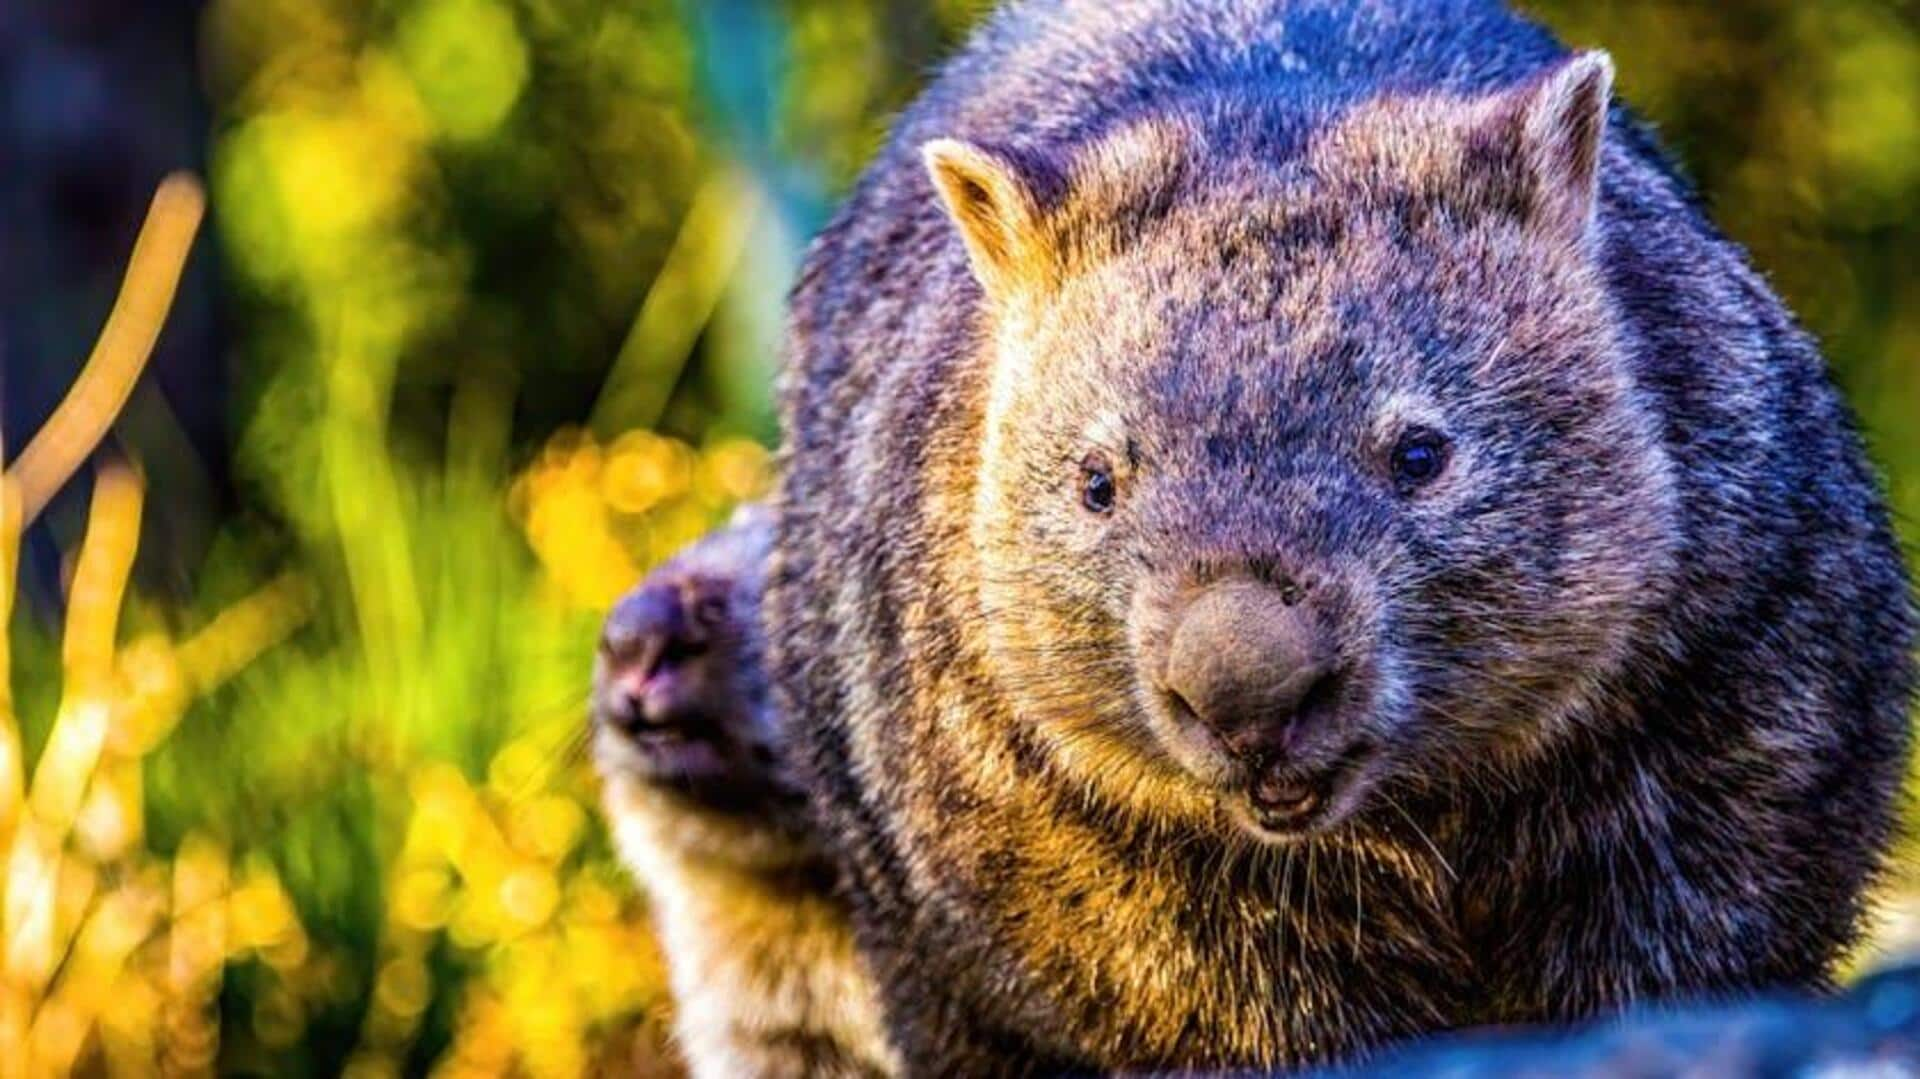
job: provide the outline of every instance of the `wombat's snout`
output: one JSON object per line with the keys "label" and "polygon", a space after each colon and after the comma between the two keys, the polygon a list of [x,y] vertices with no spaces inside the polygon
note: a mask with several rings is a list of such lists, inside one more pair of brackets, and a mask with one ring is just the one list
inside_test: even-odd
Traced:
{"label": "wombat's snout", "polygon": [[1331,723],[1340,678],[1333,643],[1317,617],[1315,605],[1295,585],[1277,586],[1249,579],[1232,579],[1209,585],[1174,613],[1163,678],[1175,711],[1205,727],[1228,753],[1258,770],[1291,760],[1324,732],[1315,729]]}
{"label": "wombat's snout", "polygon": [[701,673],[696,669],[713,644],[715,628],[726,616],[724,596],[691,594],[671,581],[647,585],[624,597],[607,619],[600,645],[604,676],[601,705],[604,721],[629,735],[685,727],[694,720]]}

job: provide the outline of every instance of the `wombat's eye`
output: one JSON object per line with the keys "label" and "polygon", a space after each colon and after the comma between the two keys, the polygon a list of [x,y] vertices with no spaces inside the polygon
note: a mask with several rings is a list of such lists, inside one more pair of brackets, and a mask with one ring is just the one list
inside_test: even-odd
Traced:
{"label": "wombat's eye", "polygon": [[1096,452],[1088,454],[1081,462],[1081,503],[1091,513],[1102,514],[1110,512],[1114,504],[1116,493],[1111,467],[1104,455]]}
{"label": "wombat's eye", "polygon": [[1392,450],[1391,465],[1394,482],[1404,490],[1420,486],[1438,477],[1443,470],[1447,460],[1447,441],[1444,435],[1429,428],[1413,427],[1402,433]]}

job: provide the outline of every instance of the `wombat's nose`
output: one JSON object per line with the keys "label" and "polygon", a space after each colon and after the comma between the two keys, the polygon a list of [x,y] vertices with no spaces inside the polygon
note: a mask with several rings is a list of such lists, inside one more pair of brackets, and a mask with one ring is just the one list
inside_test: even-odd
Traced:
{"label": "wombat's nose", "polygon": [[1177,613],[1164,672],[1165,684],[1182,707],[1213,733],[1229,752],[1242,758],[1264,760],[1290,752],[1299,729],[1311,721],[1318,705],[1331,695],[1330,649],[1311,609],[1293,593],[1250,580],[1229,580],[1207,588]]}
{"label": "wombat's nose", "polygon": [[672,584],[655,582],[629,593],[611,612],[604,627],[601,644],[606,683],[603,692],[607,719],[623,730],[633,731],[671,724],[681,705],[678,681],[686,662],[702,654],[708,646],[711,615],[689,610],[689,597]]}

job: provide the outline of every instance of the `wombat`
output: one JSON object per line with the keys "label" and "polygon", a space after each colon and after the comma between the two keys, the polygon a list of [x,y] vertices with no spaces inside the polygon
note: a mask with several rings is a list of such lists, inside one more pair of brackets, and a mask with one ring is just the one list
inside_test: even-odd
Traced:
{"label": "wombat", "polygon": [[769,704],[757,610],[771,525],[764,513],[749,509],[727,528],[699,541],[656,570],[620,601],[608,618],[593,680],[593,744],[609,819],[624,860],[648,894],[676,997],[675,1034],[694,1076],[887,1076],[896,1070],[879,1021],[874,989],[854,949],[845,906],[835,893],[833,869],[807,820],[804,796],[788,764],[785,731]]}
{"label": "wombat", "polygon": [[1855,933],[1890,834],[1906,750],[1913,611],[1878,482],[1816,348],[1611,92],[1610,59],[1576,54],[1491,0],[1033,0],[1001,9],[913,107],[806,258],[794,298],[782,399],[786,439],[765,611],[777,704],[802,726],[810,794],[846,875],[857,933],[909,1074],[1288,1065],[1358,1057],[1390,1039],[1473,1024],[1571,1020],[1641,1000],[1822,986]]}

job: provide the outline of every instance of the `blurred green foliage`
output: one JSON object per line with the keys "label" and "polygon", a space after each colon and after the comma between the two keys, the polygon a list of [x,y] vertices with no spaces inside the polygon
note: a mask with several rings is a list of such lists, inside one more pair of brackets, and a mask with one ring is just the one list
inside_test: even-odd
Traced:
{"label": "blurred green foliage", "polygon": [[[211,214],[236,324],[236,462],[246,511],[225,522],[192,596],[133,598],[132,634],[181,639],[275,574],[291,569],[312,585],[312,617],[298,634],[192,704],[140,768],[145,848],[226,887],[231,937],[206,1000],[217,1018],[179,1060],[262,1074],[524,1071],[532,1075],[665,1066],[658,1030],[665,995],[631,887],[611,865],[577,748],[597,617],[631,578],[763,485],[782,298],[800,249],[935,61],[959,41],[983,4],[894,0],[212,0],[202,16],[201,72],[215,105]],[[1539,0],[1524,5],[1576,43],[1612,50],[1624,89],[1700,183],[1719,223],[1745,245],[1824,342],[1909,518],[1920,495],[1920,214],[1920,42],[1913,4],[1880,0],[1588,3]],[[45,631],[16,618],[14,667],[30,759],[51,725],[59,664]],[[88,1020],[112,1043],[117,1002],[139,998],[137,962]]]}
{"label": "blurred green foliage", "polygon": [[1859,413],[1904,520],[1920,506],[1920,289],[1920,46],[1920,7],[1909,0],[1835,0],[1814,4],[1759,0],[1714,5],[1677,2],[1580,3],[1569,0],[1523,0],[1522,6],[1542,18],[1572,44],[1606,47],[1617,60],[1620,92],[1657,127],[1666,145],[1697,183],[1718,225],[1745,247],[1817,338]]}

